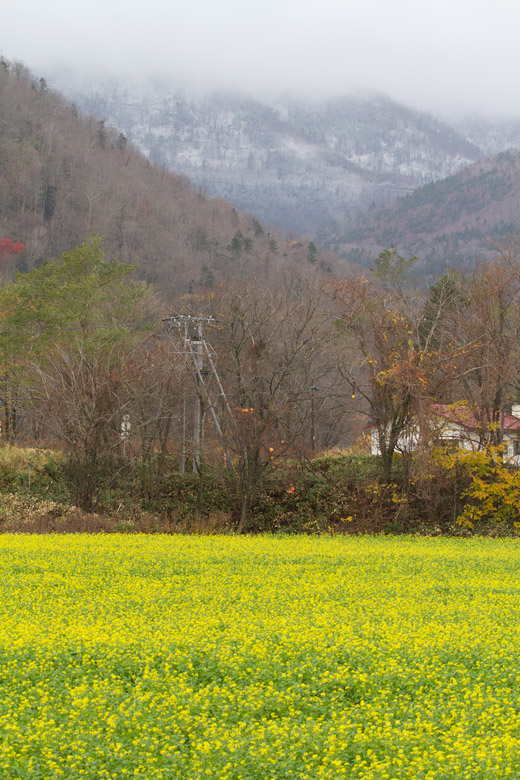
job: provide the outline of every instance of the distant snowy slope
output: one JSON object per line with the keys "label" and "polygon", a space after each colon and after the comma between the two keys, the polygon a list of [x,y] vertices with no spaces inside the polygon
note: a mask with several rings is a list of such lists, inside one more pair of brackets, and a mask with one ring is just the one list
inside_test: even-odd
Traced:
{"label": "distant snowy slope", "polygon": [[266,222],[311,235],[332,222],[372,204],[384,204],[424,184],[449,175],[481,157],[481,150],[447,125],[426,114],[409,109],[380,94],[350,96],[320,103],[305,103],[286,98],[270,103],[233,95],[191,96],[165,83],[129,84],[102,82],[78,85],[61,76],[56,78],[57,84],[81,109],[118,128],[153,161],[185,175],[212,195],[222,196]]}

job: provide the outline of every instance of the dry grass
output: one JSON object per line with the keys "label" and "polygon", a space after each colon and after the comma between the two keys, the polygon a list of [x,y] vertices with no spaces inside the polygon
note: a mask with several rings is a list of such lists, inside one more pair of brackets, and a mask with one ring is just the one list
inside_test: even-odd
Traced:
{"label": "dry grass", "polygon": [[5,476],[30,470],[34,473],[44,473],[46,468],[50,462],[61,464],[64,457],[62,453],[47,449],[35,448],[27,448],[11,444],[4,444],[0,449],[0,478]]}

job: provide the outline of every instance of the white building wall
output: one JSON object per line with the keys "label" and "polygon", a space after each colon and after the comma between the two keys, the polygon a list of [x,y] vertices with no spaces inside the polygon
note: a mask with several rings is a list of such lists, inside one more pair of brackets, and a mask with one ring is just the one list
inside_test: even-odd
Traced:
{"label": "white building wall", "polygon": [[[455,423],[447,422],[437,432],[438,438],[447,441],[455,441],[460,448],[470,451],[477,451],[480,445],[480,441],[477,434]],[[520,436],[511,435],[504,433],[505,456],[508,462],[520,468]],[[416,449],[419,437],[417,432],[413,431],[402,435],[399,439],[396,452],[410,452]],[[371,454],[377,456],[381,455],[377,430],[374,426],[371,433]]]}

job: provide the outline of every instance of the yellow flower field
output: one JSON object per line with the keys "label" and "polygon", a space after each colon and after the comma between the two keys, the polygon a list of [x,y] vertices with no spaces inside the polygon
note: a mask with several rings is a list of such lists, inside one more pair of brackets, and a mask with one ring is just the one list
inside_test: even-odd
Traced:
{"label": "yellow flower field", "polygon": [[98,779],[108,778],[250,780],[347,780],[519,778],[520,770],[520,543],[514,540],[390,538],[91,536],[4,536],[0,536],[1,681],[0,702],[0,777],[5,780]]}

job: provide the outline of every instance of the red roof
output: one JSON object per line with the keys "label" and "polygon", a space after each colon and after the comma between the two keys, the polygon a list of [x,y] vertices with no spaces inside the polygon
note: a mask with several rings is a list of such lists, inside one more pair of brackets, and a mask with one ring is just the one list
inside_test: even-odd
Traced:
{"label": "red roof", "polygon": [[[469,407],[462,405],[458,407],[451,405],[434,404],[432,408],[435,413],[449,421],[469,430],[477,430],[482,427],[482,423],[477,419]],[[504,431],[520,431],[520,419],[508,413],[504,412],[500,419]],[[492,421],[492,415],[490,410],[488,417],[488,422]]]}
{"label": "red roof", "polygon": [[[443,418],[468,430],[476,431],[482,428],[482,424],[475,416],[468,406],[462,405],[458,407],[452,405],[434,404],[431,408],[434,413]],[[520,432],[520,419],[504,411],[503,416],[503,431],[512,432]],[[377,423],[373,422],[363,427],[366,430],[375,427]],[[488,420],[483,422],[491,423],[491,413],[489,413]]]}

